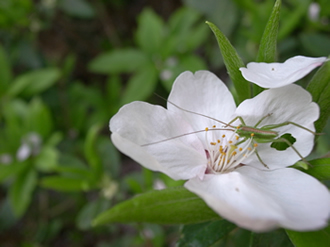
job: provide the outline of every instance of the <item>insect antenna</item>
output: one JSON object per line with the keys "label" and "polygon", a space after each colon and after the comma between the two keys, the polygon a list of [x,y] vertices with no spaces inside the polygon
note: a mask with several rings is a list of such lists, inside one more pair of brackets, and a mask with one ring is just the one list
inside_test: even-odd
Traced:
{"label": "insect antenna", "polygon": [[194,134],[203,132],[208,131],[222,130],[231,131],[235,132],[235,130],[231,129],[211,128],[213,129],[206,129],[192,132],[186,133],[172,137],[162,140],[158,141],[145,144],[141,145],[141,147],[149,146],[152,145],[161,143],[167,141],[175,139],[186,136]]}
{"label": "insect antenna", "polygon": [[212,117],[199,113],[188,110],[183,108],[159,95],[155,93],[154,93],[156,96],[162,99],[179,109],[186,112],[201,116],[215,121],[224,125],[226,126],[224,127],[228,127],[228,126],[232,128],[236,128],[236,127],[226,123],[222,121]]}

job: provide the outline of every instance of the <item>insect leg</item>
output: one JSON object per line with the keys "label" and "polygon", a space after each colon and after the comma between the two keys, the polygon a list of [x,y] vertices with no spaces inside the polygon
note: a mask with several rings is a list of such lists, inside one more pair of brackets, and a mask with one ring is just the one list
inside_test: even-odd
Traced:
{"label": "insect leg", "polygon": [[245,126],[246,125],[242,117],[240,116],[238,116],[236,117],[224,126],[224,127],[228,127],[229,126],[238,119],[239,119],[242,125]]}
{"label": "insect leg", "polygon": [[292,144],[292,143],[287,140],[288,139],[282,138],[278,138],[280,139],[274,139],[273,142],[284,142],[296,152],[297,154],[305,163],[310,165],[309,163],[299,152]]}
{"label": "insect leg", "polygon": [[[259,154],[257,148],[255,148],[255,153],[258,159],[262,164],[264,166],[268,169],[269,169],[268,165],[264,163]],[[252,140],[253,145],[255,145],[255,142]]]}
{"label": "insect leg", "polygon": [[261,128],[261,129],[266,130],[271,130],[275,128],[277,128],[291,124],[295,126],[305,130],[313,134],[314,135],[322,135],[322,133],[318,133],[314,132],[307,128],[296,123],[290,121],[286,121],[288,122],[285,122],[277,124],[266,125]]}
{"label": "insect leg", "polygon": [[255,125],[254,128],[255,128],[266,118],[272,115],[274,113],[270,113],[260,119]]}

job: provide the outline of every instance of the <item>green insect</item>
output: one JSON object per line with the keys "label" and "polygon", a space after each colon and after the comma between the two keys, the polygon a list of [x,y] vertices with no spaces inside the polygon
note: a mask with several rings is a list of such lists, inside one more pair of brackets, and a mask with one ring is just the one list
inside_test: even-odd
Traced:
{"label": "green insect", "polygon": [[[207,128],[203,130],[200,130],[183,134],[163,140],[142,145],[143,146],[147,146],[178,138],[189,135],[203,132],[208,131],[213,131],[222,130],[235,132],[242,139],[234,144],[237,146],[245,142],[250,139],[253,146],[257,147],[257,143],[272,143],[271,147],[275,148],[278,150],[285,150],[289,147],[292,148],[303,161],[308,164],[308,163],[305,159],[293,145],[293,143],[297,140],[288,133],[281,136],[279,136],[279,132],[274,129],[288,125],[293,125],[300,128],[305,130],[315,135],[321,135],[305,127],[293,122],[288,121],[281,123],[275,124],[265,125],[259,128],[258,126],[262,123],[263,120],[271,116],[272,113],[268,114],[260,119],[254,126],[247,126],[243,119],[240,115],[236,117],[228,123],[219,120],[206,115],[188,110],[181,107],[167,100],[167,102],[171,104],[180,110],[213,120],[223,125],[223,128],[216,128],[214,125],[213,128]],[[257,149],[255,149],[255,153],[258,159],[265,167],[269,169],[269,167],[262,160],[259,154]],[[231,125],[237,120],[239,120],[241,124],[237,126]],[[276,143],[284,144],[281,148],[277,147]]]}

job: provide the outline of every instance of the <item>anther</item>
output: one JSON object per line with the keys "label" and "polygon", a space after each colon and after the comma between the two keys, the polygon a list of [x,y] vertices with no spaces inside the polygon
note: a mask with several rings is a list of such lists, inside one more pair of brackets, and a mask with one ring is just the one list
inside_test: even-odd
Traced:
{"label": "anther", "polygon": [[216,128],[216,125],[211,126],[214,128]]}
{"label": "anther", "polygon": [[256,143],[255,142],[253,146],[256,147],[259,145]]}
{"label": "anther", "polygon": [[205,131],[208,131],[209,130],[207,126],[205,129]]}
{"label": "anther", "polygon": [[210,142],[211,145],[216,145],[216,143],[214,142]]}
{"label": "anther", "polygon": [[252,137],[256,134],[253,133],[251,133],[251,137]]}
{"label": "anther", "polygon": [[223,133],[222,138],[225,138],[227,136],[224,134]]}

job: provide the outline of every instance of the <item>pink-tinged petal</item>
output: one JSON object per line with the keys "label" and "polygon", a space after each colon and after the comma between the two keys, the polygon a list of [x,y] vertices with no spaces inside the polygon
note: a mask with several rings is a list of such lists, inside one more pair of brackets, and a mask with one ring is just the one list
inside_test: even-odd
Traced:
{"label": "pink-tinged petal", "polygon": [[[236,106],[232,95],[224,83],[214,74],[208,71],[198,71],[194,73],[187,71],[179,75],[179,76],[175,81],[171,92],[168,98],[169,102],[167,106],[169,110],[177,113],[183,115],[195,130],[202,130],[208,127],[215,125],[219,127],[224,125],[207,117],[210,117],[227,123],[235,110]],[[178,108],[170,103],[171,102],[186,110],[205,115],[204,117],[197,114],[188,113],[183,110]],[[202,134],[202,138],[204,138],[204,134]]]}
{"label": "pink-tinged petal", "polygon": [[[265,90],[254,98],[246,100],[239,105],[234,116],[241,116],[247,125],[254,126],[260,119],[268,114],[272,115],[267,117],[259,124],[258,128],[262,128],[266,125],[279,124],[290,121],[300,125],[315,132],[314,123],[319,117],[319,108],[317,104],[312,102],[312,98],[308,91],[297,85],[289,85],[281,88]],[[259,143],[257,149],[263,162],[267,164],[270,169],[274,169],[289,166],[301,159],[294,149],[290,147],[283,151],[279,151],[271,147],[271,140],[267,143]],[[291,124],[273,129],[278,132],[279,136],[289,132],[296,140],[293,145],[304,158],[312,151],[314,143],[314,135],[306,130]],[[243,163],[260,169],[264,168],[255,154],[247,158]],[[236,120],[235,124],[238,125],[240,122]]]}
{"label": "pink-tinged petal", "polygon": [[264,88],[276,88],[284,86],[292,83],[302,78],[309,73],[314,69],[319,66],[327,60],[327,57],[322,57],[316,58],[300,56],[296,56],[287,60],[283,63],[260,63],[252,62],[247,64],[247,68],[239,68],[242,74],[245,79],[258,85]]}
{"label": "pink-tinged petal", "polygon": [[170,112],[162,107],[152,105],[142,102],[134,102],[122,107],[119,111],[110,121],[110,129],[112,133],[111,137],[114,144],[119,150],[139,163],[149,169],[162,172],[174,179],[189,179],[196,176],[203,177],[207,164],[205,152],[202,144],[194,133],[177,138],[180,135],[193,132],[190,124],[186,122],[176,112]]}
{"label": "pink-tinged petal", "polygon": [[299,231],[304,231],[317,230],[326,226],[330,215],[330,195],[328,189],[316,179],[304,173],[294,169],[288,168],[280,169],[272,171],[263,171],[250,167],[245,167],[240,168],[233,172],[224,174],[214,175],[205,175],[203,180],[196,178],[188,181],[185,185],[186,188],[199,196],[216,212],[221,216],[233,222],[239,226],[253,231],[260,232],[267,231],[277,227],[281,227]]}

